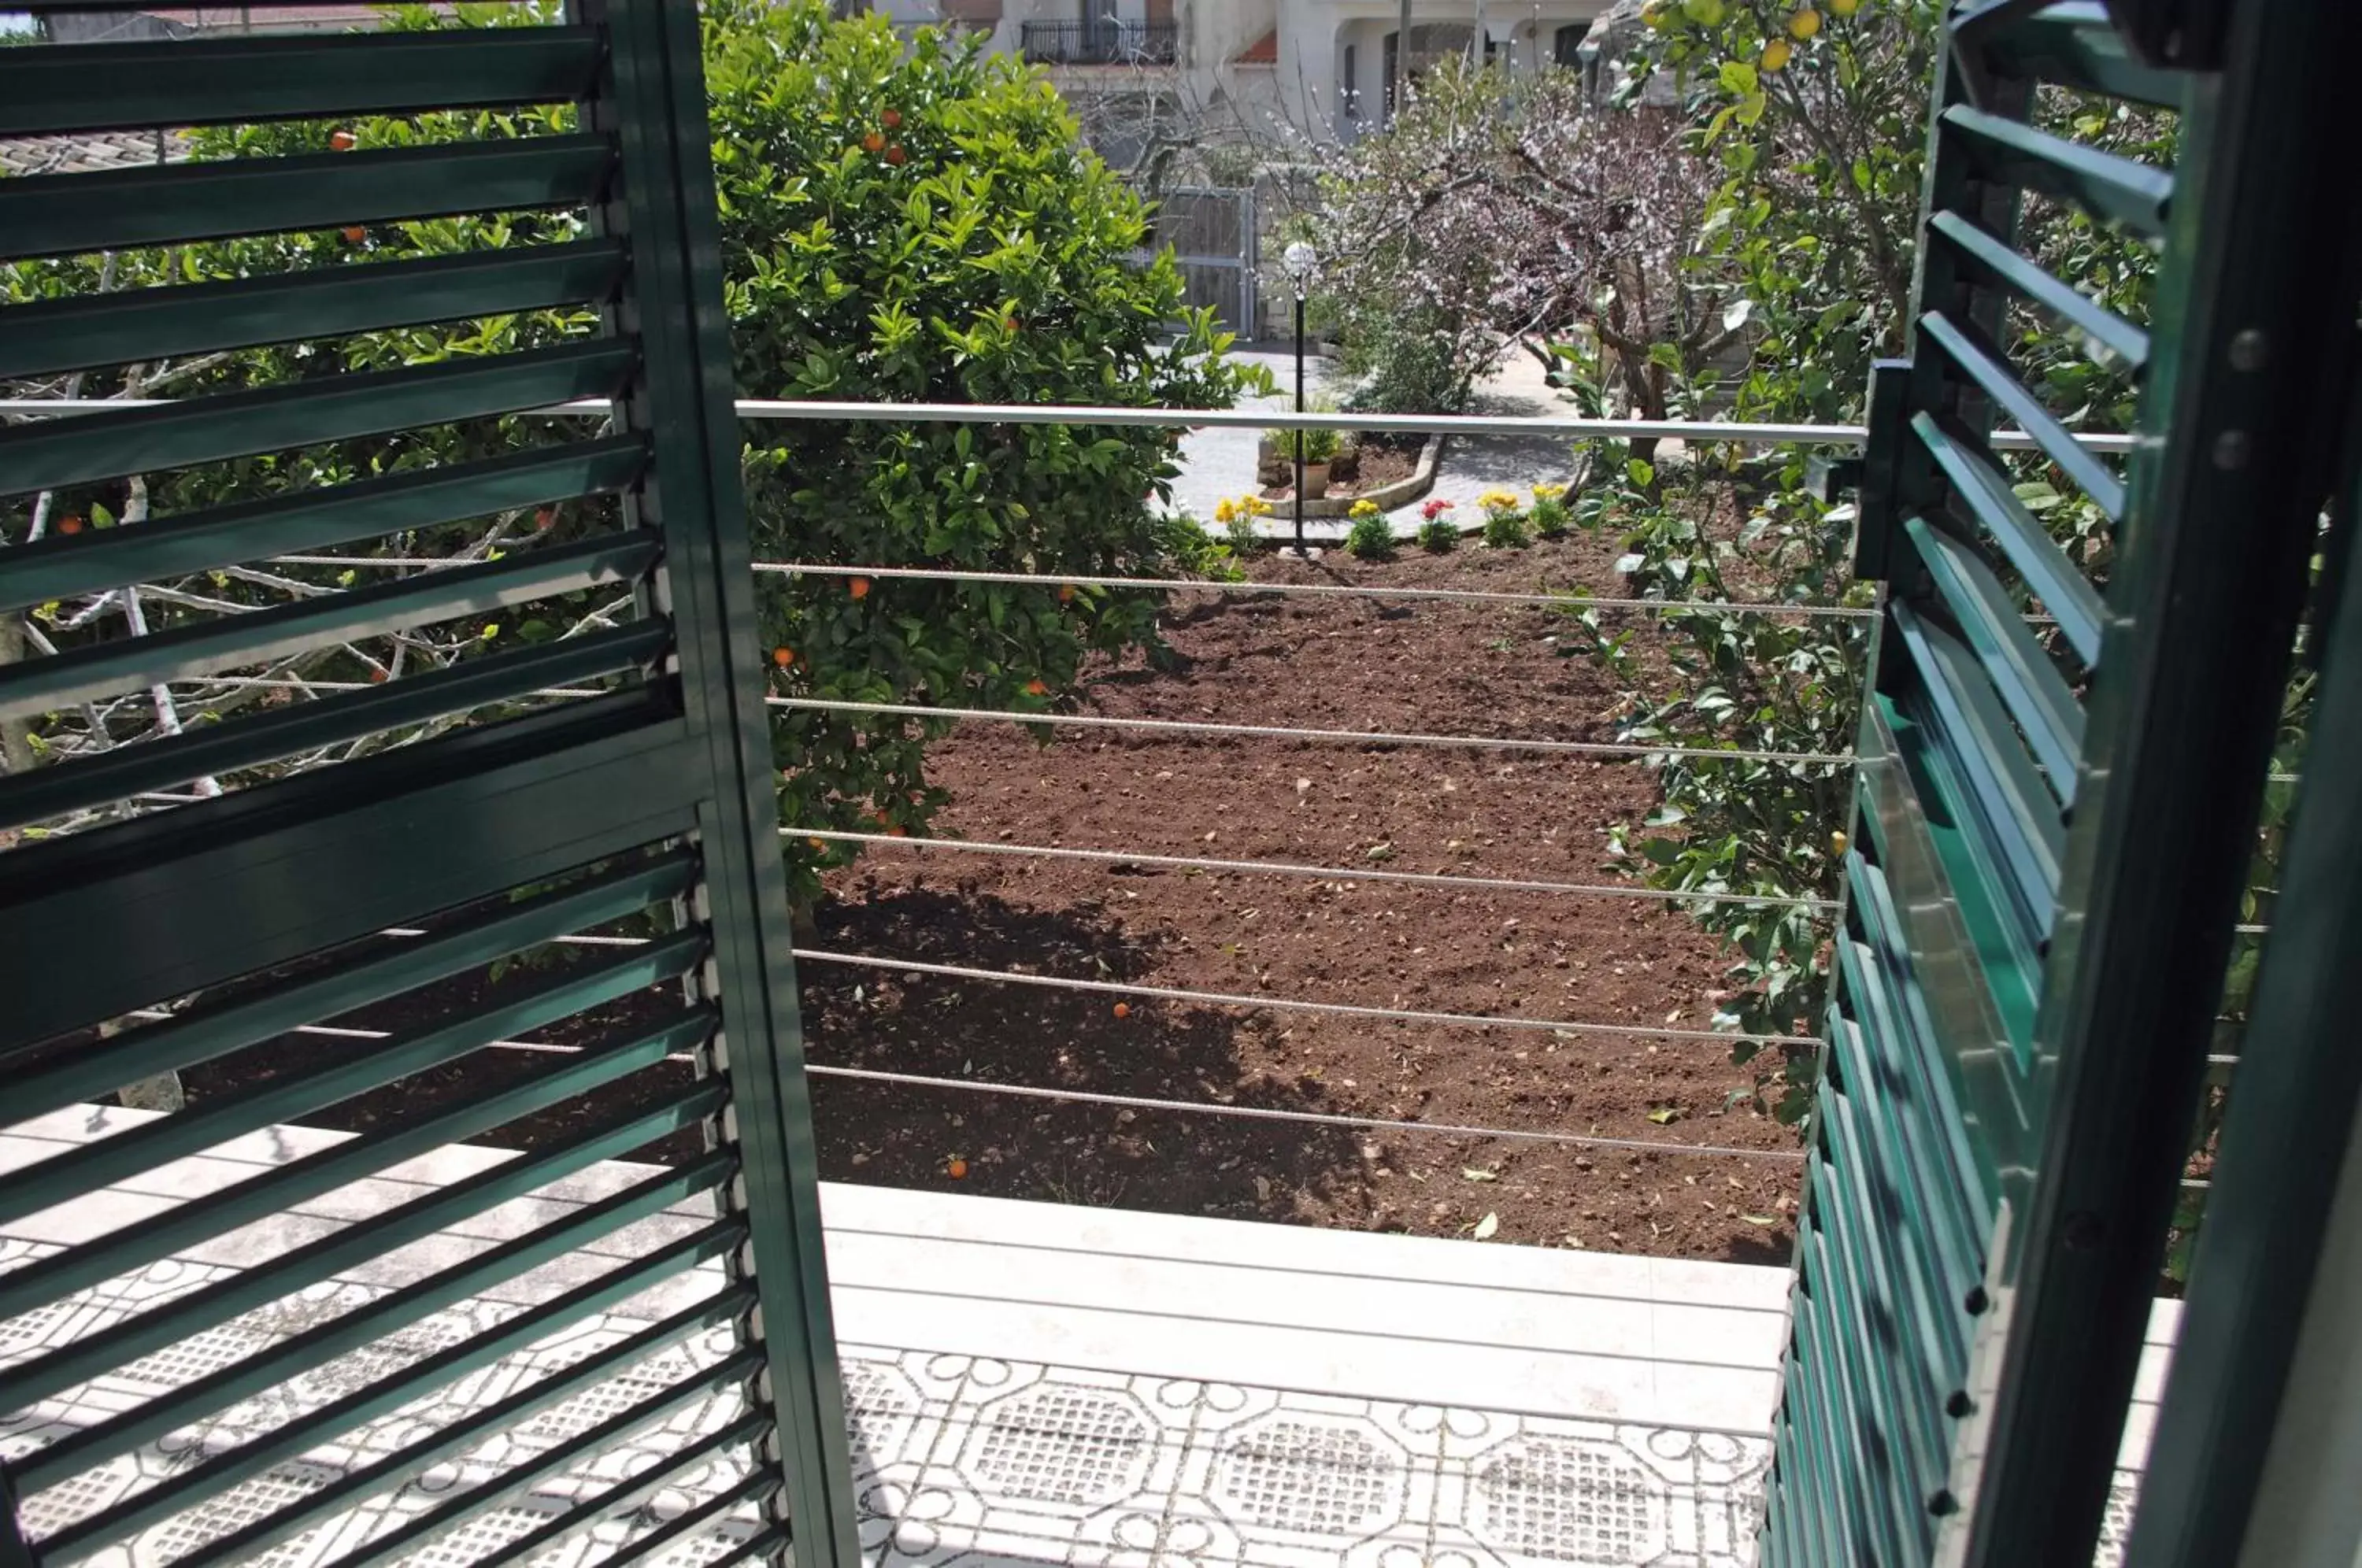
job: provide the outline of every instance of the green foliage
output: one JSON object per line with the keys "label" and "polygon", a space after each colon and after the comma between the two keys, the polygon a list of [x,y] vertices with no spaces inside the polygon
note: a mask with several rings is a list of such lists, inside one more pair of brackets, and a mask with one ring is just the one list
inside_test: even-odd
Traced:
{"label": "green foliage", "polygon": [[[1668,613],[1651,618],[1665,633],[1651,639],[1672,671],[1640,668],[1632,621],[1576,602],[1567,611],[1584,633],[1560,651],[1594,656],[1628,683],[1618,738],[1643,744],[1833,755],[1851,750],[1866,639],[1860,621],[1719,610]],[[1847,585],[1849,515],[1824,508],[1802,490],[1802,458],[1716,464],[1701,455],[1670,473],[1628,458],[1608,462],[1585,527],[1615,529],[1625,552],[1617,563],[1638,598],[1759,602],[1755,582],[1776,581],[1776,598],[1804,604],[1869,599],[1868,585]],[[1838,867],[1830,835],[1844,824],[1850,774],[1842,765],[1660,758],[1661,802],[1644,823],[1618,825],[1610,847],[1652,886],[1670,890],[1791,899],[1832,897]],[[1790,1033],[1817,1015],[1826,975],[1818,951],[1827,934],[1823,920],[1804,909],[1713,902],[1688,906],[1694,918],[1737,949],[1716,1024],[1751,1033]],[[1809,1105],[1809,1052],[1791,1051],[1777,1113],[1793,1120]],[[1752,1060],[1757,1047],[1738,1043],[1734,1056]]]}
{"label": "green foliage", "polygon": [[1528,548],[1532,544],[1532,532],[1515,495],[1503,491],[1491,491],[1481,499],[1484,520],[1481,534],[1483,544],[1489,548]]}
{"label": "green foliage", "polygon": [[1340,433],[1333,429],[1271,432],[1273,441],[1281,454],[1291,463],[1300,455],[1308,464],[1326,464],[1337,458],[1341,446]]}
{"label": "green foliage", "polygon": [[1460,539],[1460,532],[1457,526],[1443,516],[1431,516],[1422,522],[1414,538],[1421,549],[1433,554],[1448,553],[1455,548]]}
{"label": "green foliage", "polygon": [[[1072,116],[1040,74],[929,30],[905,40],[877,16],[837,23],[821,0],[710,0],[701,14],[734,371],[745,396],[1220,407],[1245,384],[1209,313],[1190,311],[1170,255],[1139,265],[1143,205],[1077,139]],[[757,556],[833,564],[939,567],[1072,576],[1167,576],[1234,569],[1199,529],[1162,515],[1180,433],[1134,428],[778,424],[747,426],[746,486]],[[757,580],[762,635],[777,694],[888,703],[1046,710],[1091,655],[1156,645],[1160,594],[1091,589],[769,575]],[[435,220],[12,266],[0,271],[8,301],[551,241],[582,235],[586,215],[560,213]],[[787,825],[919,831],[945,799],[924,776],[924,748],[943,726],[791,709],[774,712],[779,811]],[[299,379],[324,366],[390,367],[509,350],[593,329],[589,311],[505,317],[248,353],[92,377],[83,392],[174,395]],[[156,513],[499,452],[549,437],[547,421],[485,421],[149,478],[142,498]],[[575,113],[562,107],[198,130],[193,155],[218,158],[570,131]],[[356,680],[457,661],[505,639],[557,637],[605,605],[590,597],[485,614],[436,637],[330,650],[301,673]],[[613,516],[609,502],[502,517],[386,543],[394,555],[498,550]],[[400,10],[396,28],[496,25],[555,17],[549,5]],[[832,852],[800,834],[786,841],[792,891],[809,899]],[[53,516],[124,516],[133,499],[116,490],[50,498]],[[205,590],[215,602],[276,602],[232,578]],[[283,573],[296,584],[349,585],[353,573],[321,567]],[[63,646],[110,633],[101,623],[55,635]],[[14,538],[32,527],[21,505],[0,519]],[[150,614],[160,631],[188,613],[167,604]]]}
{"label": "green foliage", "polygon": [[[1038,73],[928,29],[907,44],[879,16],[833,23],[822,0],[715,0],[705,7],[706,53],[739,380],[753,395],[855,400],[1227,406],[1242,386],[1209,314],[1186,309],[1182,277],[1167,255],[1141,269],[1128,259],[1147,233],[1144,207],[1078,139],[1071,113]],[[750,431],[749,495],[758,554],[825,561],[1120,576],[1166,574],[1178,565],[1150,501],[1168,493],[1179,433],[1125,428],[780,424]],[[859,701],[1047,710],[1090,655],[1155,643],[1159,594],[881,580],[856,600],[841,579],[767,577],[761,585],[764,635],[804,653],[781,688],[787,694]],[[782,820],[789,824],[922,830],[945,797],[924,778],[924,749],[942,723],[789,709],[774,728]],[[790,878],[808,896],[817,869],[791,842]]]}
{"label": "green foliage", "polygon": [[1388,521],[1374,502],[1364,500],[1356,502],[1351,511],[1352,519],[1345,542],[1346,551],[1359,559],[1385,561],[1395,558],[1396,549],[1395,538]]}
{"label": "green foliage", "polygon": [[1817,13],[1819,30],[1801,39],[1791,29],[1798,6],[1772,0],[1734,0],[1710,8],[1656,6],[1636,83],[1654,66],[1679,81],[1694,120],[1695,145],[1722,172],[1704,226],[1712,251],[1741,282],[1753,348],[1749,371],[1735,394],[1739,417],[1842,419],[1857,414],[1871,359],[1900,351],[1908,310],[1930,88],[1944,0],[1872,0],[1844,15],[1833,6]]}
{"label": "green foliage", "polygon": [[1566,485],[1544,483],[1532,486],[1532,503],[1529,515],[1538,537],[1547,540],[1556,540],[1566,536],[1573,521],[1573,512],[1566,502]]}
{"label": "green foliage", "polygon": [[1462,332],[1432,307],[1393,308],[1388,305],[1342,310],[1340,327],[1339,363],[1341,370],[1358,383],[1346,403],[1354,412],[1405,414],[1464,412],[1473,383],[1498,353],[1490,349],[1474,364]]}

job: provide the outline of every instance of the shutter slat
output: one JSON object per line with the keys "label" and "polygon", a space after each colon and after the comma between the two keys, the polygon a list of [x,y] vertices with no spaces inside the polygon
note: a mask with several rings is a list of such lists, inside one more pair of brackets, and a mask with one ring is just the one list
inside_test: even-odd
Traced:
{"label": "shutter slat", "polygon": [[590,92],[602,53],[597,30],[582,27],[534,27],[347,36],[208,38],[158,43],[58,44],[34,50],[12,81],[12,94],[0,105],[0,137],[158,128],[572,101]]}
{"label": "shutter slat", "polygon": [[627,582],[644,573],[659,553],[655,536],[637,533],[598,537],[478,565],[419,574],[407,579],[135,638],[105,643],[0,671],[0,715],[46,712],[67,703],[257,664],[311,649],[597,586]]}
{"label": "shutter slat", "polygon": [[649,454],[644,438],[626,435],[595,441],[548,447],[472,463],[442,464],[348,483],[149,519],[139,528],[94,531],[73,536],[53,535],[9,551],[9,571],[0,575],[0,609],[17,609],[143,580],[163,579],[281,555],[312,553],[365,539],[627,490],[645,473]]}
{"label": "shutter slat", "polygon": [[309,154],[26,177],[0,182],[0,259],[66,256],[279,232],[318,230],[487,212],[582,208],[602,200],[613,168],[613,152],[605,137],[567,135],[359,152]]}
{"label": "shutter slat", "polygon": [[2036,642],[1995,575],[1974,552],[1920,518],[1907,519],[1904,528],[1942,601],[2026,742],[2060,804],[2072,807],[2085,719],[2070,688]]}
{"label": "shutter slat", "polygon": [[6,307],[0,340],[0,378],[27,378],[112,365],[603,302],[618,293],[626,263],[622,247],[611,239],[587,239],[421,259],[357,263],[284,274],[63,297]]}
{"label": "shutter slat", "polygon": [[1930,215],[1929,232],[1947,244],[1967,271],[1989,283],[2014,293],[2098,345],[2103,353],[2095,357],[2104,363],[2113,362],[2136,374],[2147,365],[2149,355],[2149,335],[2067,283],[1989,233],[1966,215],[1947,210]]}
{"label": "shutter slat", "polygon": [[2124,486],[2019,380],[1996,353],[1970,330],[1936,311],[1920,317],[1920,330],[1981,391],[2033,437],[2040,450],[2114,523],[2123,518],[2125,498]]}
{"label": "shutter slat", "polygon": [[2173,188],[2173,177],[2162,171],[2047,133],[2015,119],[1962,104],[1945,108],[1939,119],[1944,131],[1961,148],[1970,167],[1982,177],[2074,204],[2097,220],[2121,224],[2145,238],[2161,237]]}
{"label": "shutter slat", "polygon": [[2047,612],[2087,669],[2097,668],[2106,612],[2099,595],[2024,505],[1989,458],[1944,431],[1931,414],[1915,414],[1911,428],[1953,488],[1953,496],[1965,510],[1965,520],[1983,526]]}
{"label": "shutter slat", "polygon": [[[460,1059],[487,1046],[688,972],[706,955],[703,936],[685,932],[613,957],[586,961],[546,980],[502,994],[500,1000],[468,1009],[437,1026],[368,1043],[306,1073],[267,1078],[209,1099],[201,1106],[83,1145],[0,1177],[0,1224],[54,1205],[60,1191],[97,1190],[149,1169],[300,1117],[412,1073]],[[231,1222],[243,1224],[268,1217],[276,1210],[267,1204],[248,1211],[240,1204]]]}
{"label": "shutter slat", "polygon": [[612,396],[633,369],[636,356],[628,343],[590,339],[515,353],[389,370],[348,374],[114,413],[70,416],[0,430],[0,493],[56,489],[101,481],[123,473],[167,469],[540,408],[574,400]]}
{"label": "shutter slat", "polygon": [[[437,1231],[695,1121],[714,1099],[711,1084],[623,1116],[607,1115],[590,1134],[535,1151],[394,1207],[97,1332],[69,1342],[0,1373],[0,1406],[20,1409],[278,1299],[333,1280],[338,1271]],[[371,1173],[604,1086],[705,1041],[714,1024],[712,1009],[699,1007],[668,1022],[596,1042],[531,1077],[416,1122],[367,1133],[290,1167]],[[348,1345],[364,1344],[376,1330],[451,1305],[534,1264],[518,1260],[588,1239],[605,1227],[629,1222],[602,1210],[583,1221],[595,1229],[542,1240],[531,1253],[509,1243],[469,1259],[458,1272],[414,1282],[376,1307],[399,1305],[409,1316],[340,1320],[335,1331]],[[109,1257],[77,1266],[76,1276],[104,1280],[160,1255],[146,1240],[150,1220],[108,1235]],[[149,1257],[136,1261],[114,1247],[135,1231]],[[259,1392],[261,1368],[239,1367],[237,1388]],[[306,1339],[304,1353],[317,1352],[320,1341]],[[47,1263],[80,1257],[67,1253]]]}

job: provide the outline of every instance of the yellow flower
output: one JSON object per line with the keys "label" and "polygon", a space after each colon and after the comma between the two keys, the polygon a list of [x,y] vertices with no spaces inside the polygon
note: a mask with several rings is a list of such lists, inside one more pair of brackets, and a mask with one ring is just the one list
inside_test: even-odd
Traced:
{"label": "yellow flower", "polygon": [[1218,502],[1214,515],[1218,523],[1227,524],[1234,520],[1237,514],[1236,508],[1231,501],[1225,499]]}
{"label": "yellow flower", "polygon": [[1789,61],[1793,51],[1790,45],[1785,39],[1774,39],[1763,50],[1759,62],[1761,69],[1770,72],[1783,70]]}
{"label": "yellow flower", "polygon": [[1480,505],[1489,510],[1502,510],[1514,509],[1518,504],[1518,498],[1512,493],[1499,489],[1485,492],[1480,498]]}
{"label": "yellow flower", "polygon": [[1273,510],[1271,502],[1260,496],[1249,496],[1244,499],[1245,507],[1252,515],[1268,515]]}
{"label": "yellow flower", "polygon": [[1350,510],[1350,515],[1356,517],[1376,516],[1380,509],[1374,501],[1364,498],[1354,501]]}
{"label": "yellow flower", "polygon": [[1809,6],[1794,14],[1789,21],[1788,30],[1797,39],[1808,39],[1813,37],[1821,29],[1822,18],[1817,11]]}
{"label": "yellow flower", "polygon": [[1540,483],[1531,487],[1531,494],[1537,502],[1546,502],[1558,500],[1564,495],[1568,487],[1564,484],[1550,483]]}

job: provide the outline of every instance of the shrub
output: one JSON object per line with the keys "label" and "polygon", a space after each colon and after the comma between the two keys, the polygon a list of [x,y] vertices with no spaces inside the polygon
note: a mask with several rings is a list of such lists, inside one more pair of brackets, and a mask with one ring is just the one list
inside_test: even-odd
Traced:
{"label": "shrub", "polygon": [[1350,511],[1352,521],[1345,542],[1346,551],[1358,558],[1381,561],[1393,559],[1396,554],[1396,544],[1391,525],[1375,502],[1363,499],[1355,502]]}
{"label": "shrub", "polygon": [[1234,556],[1242,558],[1253,556],[1262,548],[1264,542],[1255,528],[1255,519],[1271,513],[1272,504],[1259,496],[1248,495],[1232,500],[1225,499],[1218,503],[1215,517],[1224,529],[1229,547]]}
{"label": "shrub", "polygon": [[1566,536],[1572,523],[1572,514],[1565,500],[1567,488],[1564,484],[1542,483],[1531,488],[1532,504],[1529,515],[1538,536],[1542,539],[1554,540]]}
{"label": "shrub", "polygon": [[[1130,259],[1148,234],[1142,204],[1078,138],[1072,113],[1036,72],[928,28],[906,42],[878,16],[833,22],[823,0],[708,0],[706,60],[739,383],[756,396],[858,400],[1229,406],[1243,385],[1208,313],[1186,308],[1182,276],[1167,254],[1142,267]],[[758,553],[828,561],[1116,576],[1171,573],[1175,536],[1149,502],[1168,491],[1178,432],[1048,425],[966,426],[779,423],[754,429],[747,485]],[[1155,645],[1159,594],[881,579],[860,599],[833,577],[762,578],[763,636],[800,651],[785,690],[818,698],[944,706],[1040,707],[1074,680],[1086,654]],[[774,727],[782,821],[793,825],[922,827],[945,797],[924,778],[924,749],[944,723],[787,709]],[[792,885],[805,897],[818,889],[800,836],[789,840]]]}
{"label": "shrub", "polygon": [[1483,543],[1488,548],[1526,548],[1531,544],[1531,536],[1514,493],[1497,490],[1485,493],[1479,500],[1485,517],[1482,532]]}
{"label": "shrub", "polygon": [[1450,500],[1431,499],[1421,506],[1422,523],[1416,535],[1416,541],[1422,548],[1431,553],[1445,553],[1456,547],[1460,531],[1448,516],[1455,505]]}
{"label": "shrub", "polygon": [[1488,342],[1471,352],[1465,328],[1422,306],[1397,310],[1390,300],[1384,308],[1353,310],[1341,322],[1340,368],[1359,383],[1346,405],[1356,412],[1406,414],[1463,412],[1473,382],[1497,359],[1498,350]]}

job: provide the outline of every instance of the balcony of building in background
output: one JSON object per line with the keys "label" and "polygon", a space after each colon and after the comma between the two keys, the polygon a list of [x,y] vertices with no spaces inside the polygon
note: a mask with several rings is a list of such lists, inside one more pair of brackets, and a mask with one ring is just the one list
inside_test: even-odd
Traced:
{"label": "balcony of building in background", "polygon": [[1025,21],[1021,29],[1021,53],[1027,61],[1053,65],[1173,65],[1177,60],[1178,29],[1175,23],[1108,20]]}

